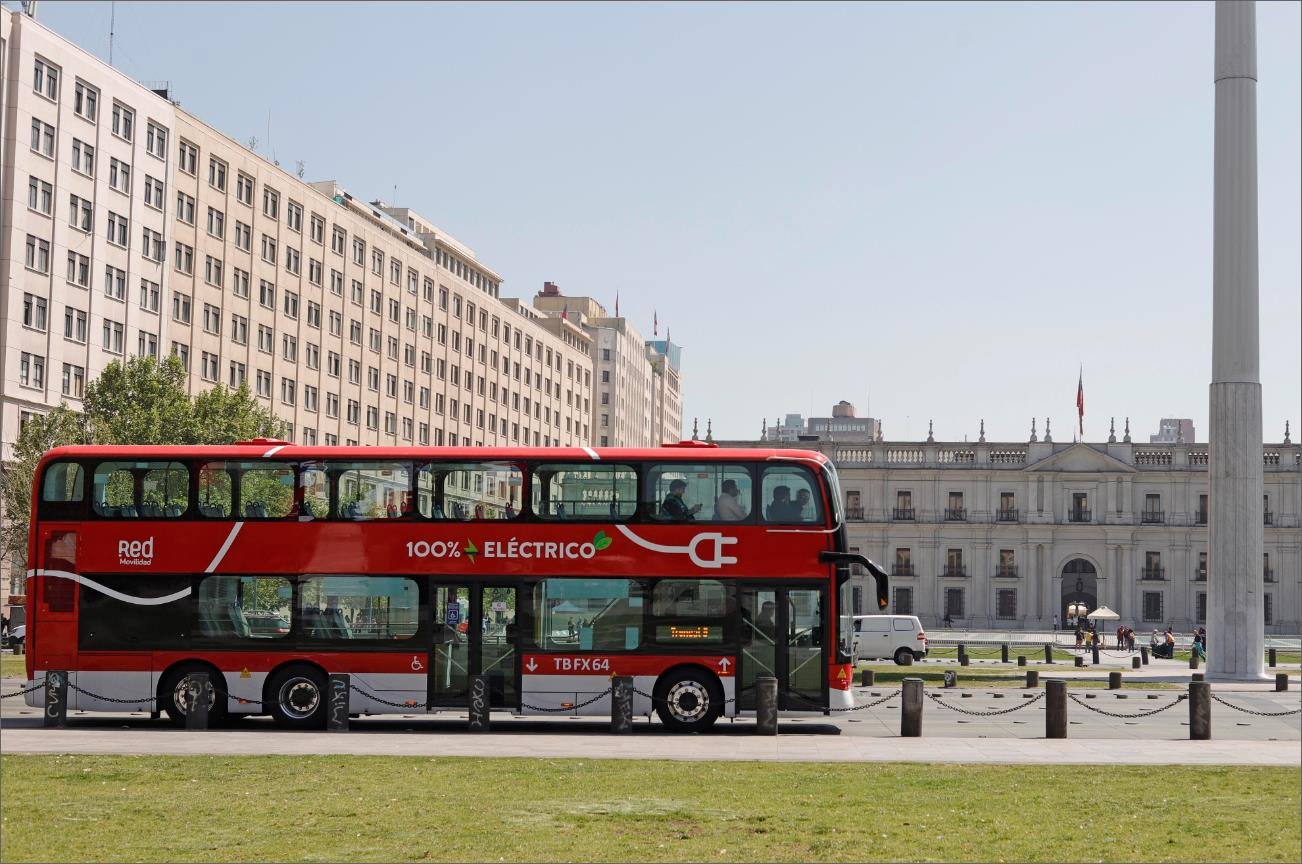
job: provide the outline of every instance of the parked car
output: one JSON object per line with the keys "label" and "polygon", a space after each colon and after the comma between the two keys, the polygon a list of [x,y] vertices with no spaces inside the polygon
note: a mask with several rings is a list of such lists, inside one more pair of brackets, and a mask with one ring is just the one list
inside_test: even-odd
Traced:
{"label": "parked car", "polygon": [[926,635],[917,616],[880,614],[854,616],[854,656],[858,659],[893,659],[896,663],[904,664],[903,655],[910,654],[916,661],[926,657],[928,650]]}
{"label": "parked car", "polygon": [[254,637],[271,638],[281,637],[288,634],[290,629],[290,622],[286,616],[270,611],[246,610],[244,614],[249,626],[250,635]]}
{"label": "parked car", "polygon": [[10,628],[6,631],[4,641],[3,647],[13,649],[17,652],[18,647],[25,645],[25,637],[26,625],[22,624]]}

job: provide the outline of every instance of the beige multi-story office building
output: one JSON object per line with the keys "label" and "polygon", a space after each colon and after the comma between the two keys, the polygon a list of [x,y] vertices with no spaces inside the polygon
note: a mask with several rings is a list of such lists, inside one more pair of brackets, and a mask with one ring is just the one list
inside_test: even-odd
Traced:
{"label": "beige multi-story office building", "polygon": [[[189,370],[190,391],[246,382],[259,400],[287,422],[291,440],[309,444],[526,445],[539,446],[642,443],[593,428],[597,347],[591,332],[501,295],[501,278],[468,247],[410,209],[357,199],[335,182],[307,183],[218,131],[22,14],[6,10],[0,19],[4,231],[0,231],[0,372],[0,441],[6,458],[25,416],[64,402],[77,409],[89,382],[109,363],[135,354],[178,355]],[[649,407],[634,400],[635,420],[612,427],[641,430]]]}
{"label": "beige multi-story office building", "polygon": [[590,296],[565,296],[555,282],[547,282],[533,300],[533,306],[550,317],[574,323],[587,334],[592,348],[594,372],[592,429],[594,445],[644,447],[679,441],[682,435],[680,347],[667,340],[645,340],[627,318],[609,314],[603,305]]}
{"label": "beige multi-story office building", "polygon": [[[847,442],[828,434],[807,437],[794,446],[824,451],[837,465],[843,494],[849,544],[891,572],[891,612],[918,615],[929,628],[941,628],[947,615],[955,628],[1045,629],[1066,622],[1068,604],[1107,605],[1140,634],[1169,624],[1183,631],[1206,622],[1208,588],[1208,445],[1132,443],[1129,434],[1100,443],[1060,443],[1049,440],[961,443],[882,441]],[[1282,444],[1264,444],[1264,546],[1261,586],[1266,633],[1297,633],[1302,627],[1302,449],[1286,435]],[[861,581],[855,594],[864,613],[872,587]]]}

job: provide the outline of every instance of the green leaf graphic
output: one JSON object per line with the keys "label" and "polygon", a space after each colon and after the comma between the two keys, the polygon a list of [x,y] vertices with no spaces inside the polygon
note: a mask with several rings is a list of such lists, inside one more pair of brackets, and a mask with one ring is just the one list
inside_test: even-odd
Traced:
{"label": "green leaf graphic", "polygon": [[606,549],[612,544],[613,540],[609,537],[604,537],[604,536],[594,540],[594,546],[598,551]]}
{"label": "green leaf graphic", "polygon": [[594,539],[594,544],[600,542],[606,536],[604,531],[598,531]]}

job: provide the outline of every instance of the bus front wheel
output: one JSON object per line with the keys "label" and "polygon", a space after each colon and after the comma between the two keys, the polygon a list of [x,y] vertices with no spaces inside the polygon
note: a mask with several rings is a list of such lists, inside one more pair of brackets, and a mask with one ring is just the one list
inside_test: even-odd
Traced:
{"label": "bus front wheel", "polygon": [[325,676],[313,667],[302,665],[293,665],[280,670],[270,680],[266,705],[276,725],[290,729],[319,729],[325,726],[326,710],[325,706],[326,683]]}
{"label": "bus front wheel", "polygon": [[717,678],[703,669],[687,667],[672,671],[660,679],[655,689],[655,708],[662,722],[671,730],[683,732],[699,732],[708,729],[723,712],[723,694]]}
{"label": "bus front wheel", "polygon": [[208,673],[209,679],[207,690],[209,727],[222,726],[227,716],[227,704],[224,696],[219,697],[219,692],[224,693],[225,689],[224,679],[221,674],[211,667],[198,663],[187,663],[172,669],[162,680],[159,690],[159,704],[174,725],[185,725],[189,699],[188,694],[191,684],[191,675],[195,673]]}

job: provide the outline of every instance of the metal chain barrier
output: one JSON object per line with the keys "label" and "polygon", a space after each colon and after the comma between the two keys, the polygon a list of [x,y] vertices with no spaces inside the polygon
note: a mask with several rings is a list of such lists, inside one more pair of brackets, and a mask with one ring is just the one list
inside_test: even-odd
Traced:
{"label": "metal chain barrier", "polygon": [[7,694],[0,695],[0,699],[6,699],[43,689],[45,686],[44,681],[27,688],[18,690]]}
{"label": "metal chain barrier", "polygon": [[610,688],[597,694],[589,700],[566,707],[548,707],[536,706],[521,702],[522,707],[529,710],[547,713],[565,713],[577,711],[582,708],[586,707],[609,695],[613,694],[614,690],[613,684]]}
{"label": "metal chain barrier", "polygon": [[1173,707],[1188,699],[1188,694],[1179,694],[1174,701],[1152,710],[1128,714],[1108,711],[1091,705],[1075,695],[1068,692],[1068,698],[1077,704],[1091,711],[1116,719],[1133,719],[1147,717],[1160,713]]}
{"label": "metal chain barrier", "polygon": [[406,700],[402,702],[396,702],[387,700],[377,696],[363,688],[356,685],[350,682],[349,689],[367,698],[384,705],[402,709],[419,709],[423,707],[423,704],[415,700]]}
{"label": "metal chain barrier", "polygon": [[99,695],[84,689],[68,681],[67,687],[71,690],[100,701],[116,704],[123,704],[140,705],[145,704],[152,705],[156,702],[155,697],[151,696],[145,699],[118,699]]}
{"label": "metal chain barrier", "polygon": [[989,711],[981,711],[968,709],[946,703],[939,694],[928,692],[924,694],[933,700],[938,706],[972,716],[994,716],[1008,714],[1025,708],[1036,703],[1045,697],[1046,693],[1042,692],[1030,699],[1005,709],[997,709]]}
{"label": "metal chain barrier", "polygon": [[902,690],[896,690],[877,700],[863,704],[846,707],[835,708],[822,706],[804,699],[796,694],[788,693],[786,698],[804,702],[812,706],[812,710],[821,710],[833,714],[845,713],[864,710],[875,707],[902,695]]}
{"label": "metal chain barrier", "polygon": [[1274,717],[1287,716],[1302,713],[1302,708],[1277,712],[1269,712],[1259,711],[1232,704],[1217,696],[1212,694],[1211,698],[1215,701],[1225,706],[1241,712],[1257,716],[1268,717]]}

